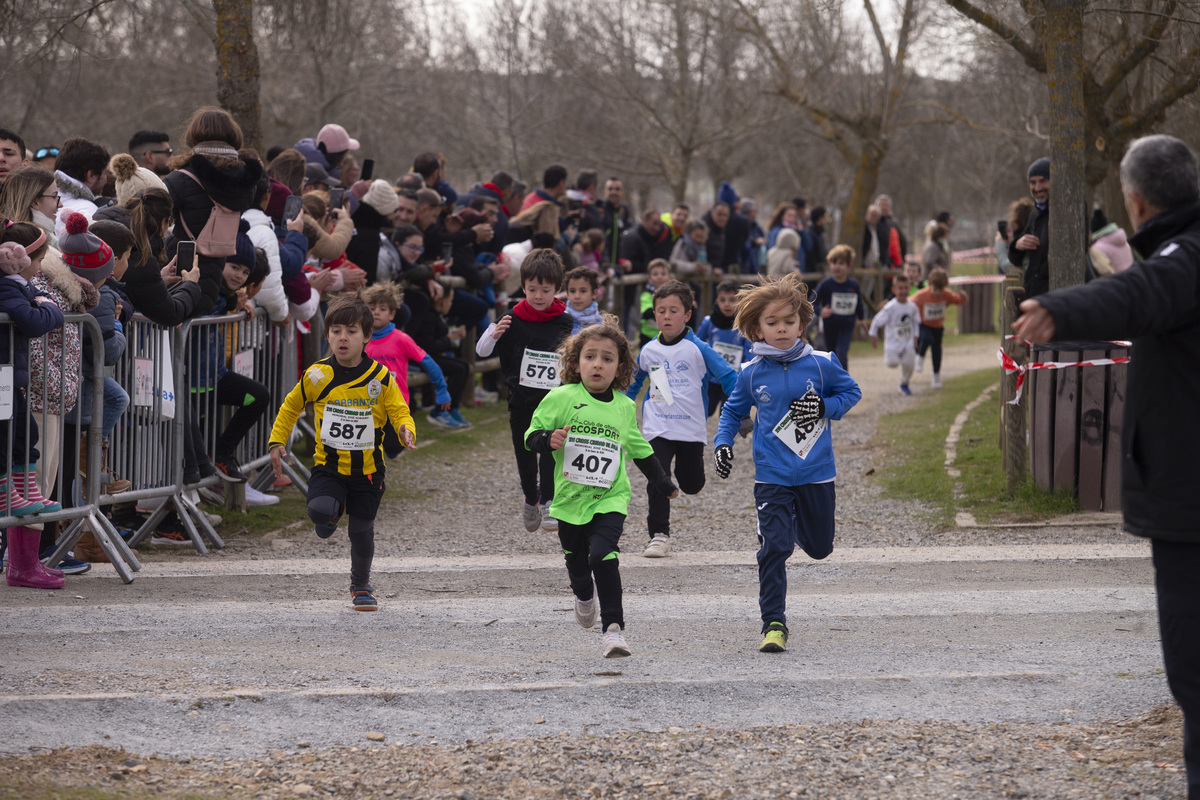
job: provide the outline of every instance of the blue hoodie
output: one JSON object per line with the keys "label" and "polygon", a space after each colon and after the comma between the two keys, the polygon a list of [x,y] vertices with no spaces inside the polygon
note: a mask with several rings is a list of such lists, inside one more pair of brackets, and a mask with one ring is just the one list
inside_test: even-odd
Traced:
{"label": "blue hoodie", "polygon": [[[742,419],[748,416],[752,405],[758,409],[752,439],[757,482],[788,486],[827,482],[836,477],[830,420],[840,420],[862,397],[860,388],[831,352],[816,351],[806,344],[795,360],[790,362],[759,356],[746,363],[738,375],[736,386],[722,410],[714,445],[733,445]],[[815,389],[825,401],[825,427],[805,459],[800,459],[774,432],[774,427],[790,414],[789,402],[804,395],[811,388]]]}

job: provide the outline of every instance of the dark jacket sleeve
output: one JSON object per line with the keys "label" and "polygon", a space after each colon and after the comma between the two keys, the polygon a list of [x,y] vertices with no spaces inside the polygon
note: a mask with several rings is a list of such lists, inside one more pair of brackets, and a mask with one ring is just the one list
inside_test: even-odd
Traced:
{"label": "dark jacket sleeve", "polygon": [[157,264],[150,266],[130,268],[124,276],[125,290],[138,312],[156,324],[170,327],[179,324],[191,316],[200,298],[200,289],[197,284],[187,281],[176,283],[169,291],[162,279]]}
{"label": "dark jacket sleeve", "polygon": [[307,254],[307,240],[301,232],[295,231],[288,231],[287,236],[280,244],[279,249],[281,268],[281,281],[286,282],[300,274]]}
{"label": "dark jacket sleeve", "polygon": [[[64,320],[62,312],[54,302],[37,302],[32,299],[37,295],[31,287],[27,293],[14,281],[4,278],[0,279],[5,284],[12,284],[4,287],[5,291],[0,294],[0,311],[9,315],[18,331],[28,338],[36,338],[54,329],[62,326]],[[48,299],[49,295],[40,295]]]}

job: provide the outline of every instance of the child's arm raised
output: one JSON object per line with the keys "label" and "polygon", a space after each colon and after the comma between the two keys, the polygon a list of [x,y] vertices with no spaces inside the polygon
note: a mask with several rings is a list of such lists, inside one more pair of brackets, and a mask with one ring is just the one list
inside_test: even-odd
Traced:
{"label": "child's arm raised", "polygon": [[483,358],[490,357],[495,347],[496,343],[508,329],[512,321],[511,315],[505,315],[496,322],[491,324],[477,342],[476,351],[477,356]]}

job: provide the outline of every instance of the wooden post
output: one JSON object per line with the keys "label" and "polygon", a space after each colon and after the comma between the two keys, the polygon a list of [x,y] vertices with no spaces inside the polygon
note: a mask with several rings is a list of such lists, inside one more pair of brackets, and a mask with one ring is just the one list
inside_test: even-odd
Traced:
{"label": "wooden post", "polygon": [[[1025,481],[1027,472],[1027,419],[1028,383],[1019,403],[1011,405],[1007,402],[1015,395],[1018,373],[1013,372],[1004,374],[1001,394],[1002,400],[1001,417],[1004,434],[1002,449],[1006,481],[1006,492],[1011,498]],[[1018,315],[1018,304],[1023,294],[1019,288],[1005,286],[1003,314],[1004,321],[1015,320]],[[1025,344],[1017,339],[1002,339],[1004,352],[1018,364],[1026,363],[1027,359]],[[1011,329],[1007,323],[1004,330]]]}

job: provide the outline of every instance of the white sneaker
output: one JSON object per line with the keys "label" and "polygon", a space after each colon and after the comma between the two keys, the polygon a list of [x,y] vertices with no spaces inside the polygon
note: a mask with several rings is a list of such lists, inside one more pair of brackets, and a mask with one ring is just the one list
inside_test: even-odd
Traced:
{"label": "white sneaker", "polygon": [[939,373],[932,373],[932,387],[936,389],[937,388],[942,388],[942,384],[941,377]]}
{"label": "white sneaker", "polygon": [[475,399],[477,404],[493,402],[497,402],[499,398],[498,392],[485,390],[482,386],[476,386],[475,391]]}
{"label": "white sneaker", "polygon": [[627,657],[632,654],[623,636],[620,626],[616,623],[611,623],[603,635],[604,653],[605,658]]}
{"label": "white sneaker", "polygon": [[653,537],[642,553],[642,557],[653,558],[662,558],[667,556],[670,551],[670,540],[668,536],[657,534]]}
{"label": "white sneaker", "polygon": [[915,359],[915,371],[919,373],[923,371],[923,356],[918,355]]}
{"label": "white sneaker", "polygon": [[558,520],[551,516],[549,510],[549,504],[542,504],[539,506],[541,514],[541,529],[547,532],[557,532],[559,528]]}
{"label": "white sneaker", "polygon": [[542,523],[542,517],[539,505],[533,505],[523,504],[523,523],[526,530],[530,532],[537,531]]}
{"label": "white sneaker", "polygon": [[201,510],[210,525],[214,527],[219,526],[223,521],[223,516],[217,514]]}
{"label": "white sneaker", "polygon": [[596,623],[598,615],[598,601],[594,590],[592,598],[586,601],[575,598],[574,605],[575,618],[579,625],[584,628],[592,628]]}
{"label": "white sneaker", "polygon": [[270,506],[280,503],[280,497],[276,495],[263,493],[251,486],[247,484],[245,488],[246,501],[248,506]]}

